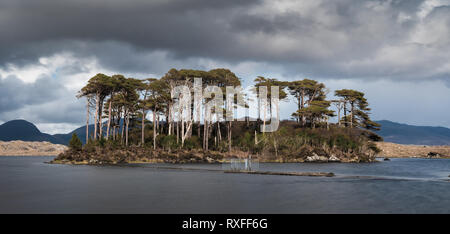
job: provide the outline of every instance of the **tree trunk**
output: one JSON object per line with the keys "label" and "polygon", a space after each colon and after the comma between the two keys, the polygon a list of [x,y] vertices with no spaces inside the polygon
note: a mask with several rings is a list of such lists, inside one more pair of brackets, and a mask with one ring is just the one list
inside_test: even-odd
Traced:
{"label": "tree trunk", "polygon": [[329,130],[329,119],[330,118],[326,117],[326,122],[327,130]]}
{"label": "tree trunk", "polygon": [[203,149],[206,150],[206,142],[207,132],[206,134],[207,128],[207,121],[205,117],[203,127]]}
{"label": "tree trunk", "polygon": [[220,143],[222,139],[221,136],[220,122],[218,120],[217,125],[218,130],[217,128],[218,143]]}
{"label": "tree trunk", "polygon": [[[305,95],[304,90],[302,90],[301,95],[301,109],[305,108],[304,107],[305,101],[304,102]],[[301,118],[303,128],[306,124],[306,119],[304,115],[302,113]]]}
{"label": "tree trunk", "polygon": [[275,155],[278,160],[278,150],[277,146],[276,137],[274,137],[273,139],[275,154]]}
{"label": "tree trunk", "polygon": [[99,139],[103,138],[103,125],[102,120],[103,104],[103,100],[101,100],[99,108]]}
{"label": "tree trunk", "polygon": [[[179,124],[180,125],[182,121],[182,112],[181,97],[179,99],[179,104],[178,108],[179,118],[177,125],[177,144],[179,143],[179,139],[180,135],[179,130],[180,132],[180,128]],[[182,132],[181,135],[183,134]]]}
{"label": "tree trunk", "polygon": [[126,134],[125,145],[128,146],[128,137],[129,133],[128,135],[129,131],[129,111],[127,111],[126,122]]}
{"label": "tree trunk", "polygon": [[168,135],[171,135],[172,133],[172,127],[173,129],[172,120],[172,115],[171,106],[169,103],[168,116]]}
{"label": "tree trunk", "polygon": [[230,155],[231,153],[232,147],[231,142],[232,144],[231,138],[232,140],[231,136],[232,138],[232,121],[228,121],[228,148]]}
{"label": "tree trunk", "polygon": [[98,117],[99,107],[100,99],[99,94],[97,94],[96,99],[96,109],[95,118],[94,122],[95,120],[94,126],[95,124],[94,129],[94,140],[98,139],[97,138],[97,134],[98,128],[97,130],[98,124]]}
{"label": "tree trunk", "polygon": [[346,128],[348,126],[347,115],[347,110],[346,103],[344,103],[344,119],[345,121],[344,124]]}
{"label": "tree trunk", "polygon": [[109,135],[111,122],[111,115],[112,103],[112,99],[113,97],[112,92],[111,94],[108,111],[108,119],[107,130],[107,134],[106,138],[109,139]]}
{"label": "tree trunk", "polygon": [[[188,135],[192,132],[191,129],[192,131],[193,122],[191,121],[186,121],[186,123],[187,124],[183,124],[183,132],[185,132],[182,136],[182,146],[184,146],[184,144],[185,140],[190,136]],[[184,121],[182,122],[184,123]]]}
{"label": "tree trunk", "polygon": [[182,148],[184,145],[184,139],[185,131],[184,133],[185,127],[185,126],[183,118],[181,116],[181,134]]}
{"label": "tree trunk", "polygon": [[207,143],[206,139],[207,137],[207,107],[205,107],[204,110],[204,116],[203,133],[203,149],[206,150],[207,150],[207,145],[206,147]]}
{"label": "tree trunk", "polygon": [[179,141],[179,127],[180,123],[178,120],[176,123],[176,131],[177,141],[176,141],[178,145]]}
{"label": "tree trunk", "polygon": [[[161,123],[160,121],[160,134],[164,134],[164,129],[165,123]],[[166,121],[167,123],[167,119],[166,117]]]}
{"label": "tree trunk", "polygon": [[338,125],[340,128],[341,124],[341,103],[339,100],[338,109]]}
{"label": "tree trunk", "polygon": [[265,129],[266,123],[266,119],[267,115],[266,117],[267,108],[267,104],[268,103],[264,102],[264,110],[263,125],[263,137],[265,134],[266,127]]}
{"label": "tree trunk", "polygon": [[156,148],[156,118],[155,114],[156,112],[154,108],[153,113],[153,147],[155,151]]}
{"label": "tree trunk", "polygon": [[158,114],[156,118],[157,124],[157,130],[159,134],[160,132],[160,125],[159,116]]}
{"label": "tree trunk", "polygon": [[141,146],[144,147],[145,141],[145,121],[146,113],[144,107],[142,110],[141,130]]}
{"label": "tree trunk", "polygon": [[[297,101],[298,106],[298,110],[301,110],[301,98],[300,94],[298,94]],[[300,123],[300,118],[301,118],[299,114],[297,117],[297,123]]]}
{"label": "tree trunk", "polygon": [[206,110],[207,109],[205,109],[204,132],[204,138],[205,150],[208,151],[209,149],[209,131],[210,125],[209,121],[210,119],[210,115],[207,115]]}
{"label": "tree trunk", "polygon": [[206,141],[205,139],[206,147],[206,151],[210,150],[209,149],[209,130],[210,126],[209,128],[210,125],[208,120],[206,123],[205,129],[206,127]]}
{"label": "tree trunk", "polygon": [[350,121],[350,128],[353,128],[353,120],[354,106],[354,102],[351,102],[351,106]]}
{"label": "tree trunk", "polygon": [[88,97],[87,96],[86,112],[86,140],[85,144],[87,144],[89,140],[89,116],[90,118],[89,113],[89,106],[90,98]]}
{"label": "tree trunk", "polygon": [[127,114],[125,110],[123,111],[124,119],[122,124],[121,133],[121,141],[122,145],[124,141],[124,133],[126,122],[126,120],[125,119]]}

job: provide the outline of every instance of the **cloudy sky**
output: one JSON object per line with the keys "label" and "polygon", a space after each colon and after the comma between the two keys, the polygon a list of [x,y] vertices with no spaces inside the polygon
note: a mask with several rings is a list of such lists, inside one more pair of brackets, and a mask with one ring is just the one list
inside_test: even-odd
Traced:
{"label": "cloudy sky", "polygon": [[[258,75],[286,80],[308,78],[323,81],[331,91],[342,88],[364,90],[373,109],[373,119],[384,119],[417,125],[450,126],[450,0],[306,0],[302,1],[280,0],[217,1],[205,0],[107,0],[0,0],[0,123],[19,118],[25,119],[37,124],[42,131],[52,133],[66,133],[84,123],[84,100],[76,100],[76,93],[90,77],[100,72],[112,75],[118,73],[137,78],[160,77],[171,68],[210,69],[220,67],[229,68],[242,78],[246,87]],[[283,116],[288,117],[293,112],[294,106],[284,102],[282,108]]]}

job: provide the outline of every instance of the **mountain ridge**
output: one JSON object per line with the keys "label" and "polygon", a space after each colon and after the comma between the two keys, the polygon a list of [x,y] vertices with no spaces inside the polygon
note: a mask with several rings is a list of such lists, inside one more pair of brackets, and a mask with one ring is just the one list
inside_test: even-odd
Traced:
{"label": "mountain ridge", "polygon": [[[7,142],[12,141],[23,141],[30,142],[35,141],[42,142],[46,141],[55,144],[60,144],[67,145],[70,140],[73,133],[76,133],[82,142],[85,143],[86,134],[85,133],[85,126],[82,126],[66,134],[53,134],[53,135],[41,132],[33,123],[27,121],[22,119],[12,120],[4,123],[0,125],[0,141],[3,141]],[[94,128],[94,125],[89,125],[89,131],[92,132]]]}
{"label": "mountain ridge", "polygon": [[398,123],[392,121],[386,120],[381,120],[379,121],[375,121],[382,125],[380,131],[377,131],[377,135],[378,134],[384,138],[384,141],[389,142],[400,144],[427,145],[450,145],[450,129],[445,127],[420,126]]}
{"label": "mountain ridge", "polygon": [[[426,145],[450,145],[450,129],[445,127],[418,126],[399,123],[387,120],[375,121],[382,125],[381,130],[376,132],[387,142],[401,144]],[[82,126],[66,134],[53,134],[53,135],[42,132],[32,123],[22,119],[12,120],[0,125],[0,141],[12,141],[16,140],[27,141],[47,141],[56,144],[60,144],[67,145],[73,133],[76,133],[82,142],[85,143],[86,135],[85,126]],[[90,134],[94,131],[94,127],[92,123],[89,127]]]}
{"label": "mountain ridge", "polygon": [[47,141],[56,144],[66,144],[62,140],[55,137],[49,134],[43,133],[32,123],[22,119],[12,120],[0,125],[0,141],[12,141],[16,140],[27,141]]}

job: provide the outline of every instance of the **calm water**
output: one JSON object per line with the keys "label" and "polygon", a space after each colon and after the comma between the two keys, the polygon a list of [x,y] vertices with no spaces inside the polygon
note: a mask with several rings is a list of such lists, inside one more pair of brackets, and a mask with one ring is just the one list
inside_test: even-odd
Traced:
{"label": "calm water", "polygon": [[[438,159],[394,159],[388,162],[365,164],[260,164],[260,170],[287,171],[313,171],[334,172],[337,176],[332,178],[297,177],[283,176],[235,174],[227,174],[216,171],[191,171],[155,168],[151,165],[127,166],[77,166],[44,164],[52,157],[0,157],[0,213],[450,213],[450,182],[446,181],[450,173],[450,160]],[[175,165],[187,168],[221,169],[220,165],[193,165]]]}

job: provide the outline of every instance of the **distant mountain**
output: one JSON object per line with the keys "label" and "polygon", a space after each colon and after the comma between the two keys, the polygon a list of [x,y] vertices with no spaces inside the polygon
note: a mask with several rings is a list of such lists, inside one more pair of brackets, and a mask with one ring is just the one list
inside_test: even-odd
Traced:
{"label": "distant mountain", "polygon": [[58,138],[54,136],[40,132],[38,128],[33,124],[24,120],[13,120],[0,125],[0,141],[11,141],[15,140],[30,141],[47,141],[56,144],[66,144],[65,142]]}
{"label": "distant mountain", "polygon": [[430,145],[450,145],[450,128],[441,127],[416,126],[398,123],[386,120],[382,120],[380,121],[375,121],[382,125],[380,131],[377,131],[377,134],[383,137],[385,142],[391,142],[401,144]]}
{"label": "distant mountain", "polygon": [[[78,137],[82,142],[84,145],[86,142],[86,126],[82,126],[78,128],[69,133],[65,134],[58,134],[52,135],[55,137],[59,139],[64,142],[66,142],[63,144],[68,144],[71,138],[73,133],[76,133]],[[92,124],[90,125],[89,126],[89,133],[91,136],[94,132],[94,125]],[[106,132],[106,128],[104,128],[105,130]]]}
{"label": "distant mountain", "polygon": [[[401,144],[432,145],[450,145],[450,128],[441,127],[416,126],[397,123],[386,120],[376,121],[382,125],[381,130],[377,132],[387,142],[391,142]],[[30,141],[47,141],[56,144],[62,144],[67,145],[73,133],[76,133],[82,142],[85,143],[86,135],[86,127],[82,126],[67,134],[58,134],[52,135],[43,133],[33,124],[24,120],[13,120],[0,125],[0,141],[11,141],[15,140]],[[89,132],[91,135],[94,131],[94,126],[89,124]]]}
{"label": "distant mountain", "polygon": [[[41,132],[34,124],[29,122],[25,120],[13,120],[0,125],[0,141],[11,141],[15,140],[30,141],[47,141],[56,144],[60,144],[67,145],[71,138],[73,133],[76,133],[80,139],[85,145],[86,133],[86,127],[82,126],[69,133],[65,134],[56,134],[52,135]],[[92,123],[89,127],[89,134],[93,134],[94,130],[94,126]],[[104,129],[106,130],[106,126]]]}
{"label": "distant mountain", "polygon": [[[67,145],[71,138],[73,133],[76,133],[84,145],[86,142],[86,127],[85,125],[78,128],[67,134],[58,134],[52,135],[66,142]],[[89,127],[89,134],[91,137],[94,133],[94,124],[90,124]],[[103,133],[105,136],[107,129],[107,122],[104,122],[103,125]],[[120,126],[121,128],[123,124],[123,120],[121,120],[119,124]]]}

